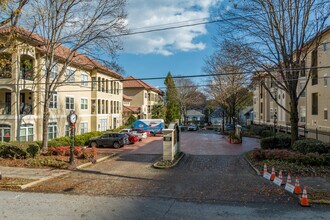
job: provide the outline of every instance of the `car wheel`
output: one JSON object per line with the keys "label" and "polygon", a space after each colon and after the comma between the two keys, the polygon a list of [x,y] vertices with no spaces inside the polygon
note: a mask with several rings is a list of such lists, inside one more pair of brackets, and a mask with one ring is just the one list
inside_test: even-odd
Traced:
{"label": "car wheel", "polygon": [[91,142],[90,146],[93,147],[98,147],[97,143],[94,141],[92,142]]}
{"label": "car wheel", "polygon": [[113,147],[117,149],[118,148],[120,147],[120,144],[117,142],[116,141],[113,145]]}

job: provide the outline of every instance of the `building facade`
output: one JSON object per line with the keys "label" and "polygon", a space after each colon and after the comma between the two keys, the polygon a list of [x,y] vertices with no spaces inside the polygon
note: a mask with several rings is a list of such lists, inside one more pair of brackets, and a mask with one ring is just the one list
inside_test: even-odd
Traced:
{"label": "building facade", "polygon": [[156,88],[141,80],[135,78],[131,76],[128,77],[123,80],[124,95],[125,95],[130,97],[131,99],[129,108],[135,110],[139,109],[139,113],[138,118],[141,119],[150,119],[152,118],[151,114],[151,110],[154,105],[160,102],[163,102],[163,92],[160,90]]}
{"label": "building facade", "polygon": [[[123,98],[122,87],[122,76],[103,66],[99,63],[86,56],[79,54],[79,58],[66,68],[65,72],[58,80],[60,84],[55,91],[52,91],[49,106],[50,114],[48,126],[48,135],[49,139],[69,135],[69,126],[67,120],[67,116],[73,109],[78,116],[76,127],[76,134],[81,134],[92,131],[103,131],[121,126],[122,124],[122,104]],[[39,48],[42,38],[23,29],[18,29],[17,34],[17,42],[13,49],[1,48],[0,53],[2,57],[6,59],[8,63],[0,69],[0,142],[14,140],[27,141],[42,140],[43,122],[46,84],[45,81],[45,52]],[[69,49],[60,45],[55,55],[57,59],[51,71],[50,80],[58,76],[59,72],[62,68],[63,63],[61,58]],[[0,32],[0,38],[6,38],[6,32],[3,28]]]}
{"label": "building facade", "polygon": [[[307,55],[303,62],[306,68],[301,70],[300,73],[297,89],[298,94],[301,92],[308,78],[308,72],[311,71],[311,76],[305,90],[302,93],[298,103],[299,121],[299,125],[301,128],[305,128],[305,133],[307,137],[316,138],[325,141],[330,142],[330,124],[328,112],[330,108],[330,89],[328,85],[329,81],[330,69],[330,28],[327,28],[322,34],[319,46]],[[276,111],[277,117],[277,126],[290,126],[290,115],[273,100],[262,84],[256,81],[253,96],[254,124],[263,124],[274,125],[274,114]],[[272,81],[268,78],[264,80],[280,104],[290,110],[290,101],[289,94],[282,90],[276,87],[271,85]]]}

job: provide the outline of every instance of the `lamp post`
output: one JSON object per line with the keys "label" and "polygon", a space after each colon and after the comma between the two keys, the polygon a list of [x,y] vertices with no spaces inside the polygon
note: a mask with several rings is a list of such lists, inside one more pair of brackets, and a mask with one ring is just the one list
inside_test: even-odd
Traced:
{"label": "lamp post", "polygon": [[70,145],[70,159],[69,161],[72,166],[75,162],[74,161],[74,146],[75,130],[75,126],[77,119],[77,115],[76,115],[74,110],[71,110],[68,116],[67,117],[68,122],[70,127],[70,140],[71,138]]}

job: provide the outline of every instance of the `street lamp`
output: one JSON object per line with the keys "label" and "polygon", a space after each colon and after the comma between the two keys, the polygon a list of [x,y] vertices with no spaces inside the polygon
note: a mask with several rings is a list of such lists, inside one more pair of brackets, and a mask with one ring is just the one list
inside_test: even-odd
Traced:
{"label": "street lamp", "polygon": [[69,160],[71,165],[75,164],[74,163],[74,146],[75,130],[75,126],[77,119],[77,115],[76,115],[74,110],[71,110],[68,116],[67,115],[67,120],[69,124],[70,128],[70,140],[71,138],[70,145],[70,160]]}

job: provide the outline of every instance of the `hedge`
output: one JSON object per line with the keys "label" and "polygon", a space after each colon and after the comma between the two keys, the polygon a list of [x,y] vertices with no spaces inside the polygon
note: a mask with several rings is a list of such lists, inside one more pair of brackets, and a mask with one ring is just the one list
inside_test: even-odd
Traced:
{"label": "hedge", "polygon": [[329,149],[329,145],[317,140],[313,139],[304,139],[302,140],[298,140],[293,144],[292,149],[296,151],[300,152],[304,154],[311,153],[315,153],[324,154],[330,152]]}
{"label": "hedge", "polygon": [[16,158],[20,159],[24,159],[28,157],[29,155],[26,150],[22,147],[17,146],[12,144],[13,143],[7,143],[0,145],[0,157],[5,158],[11,158],[16,159]]}
{"label": "hedge", "polygon": [[290,149],[291,147],[291,138],[289,135],[285,134],[276,134],[276,136],[273,136],[261,139],[261,143],[260,144],[262,149]]}

